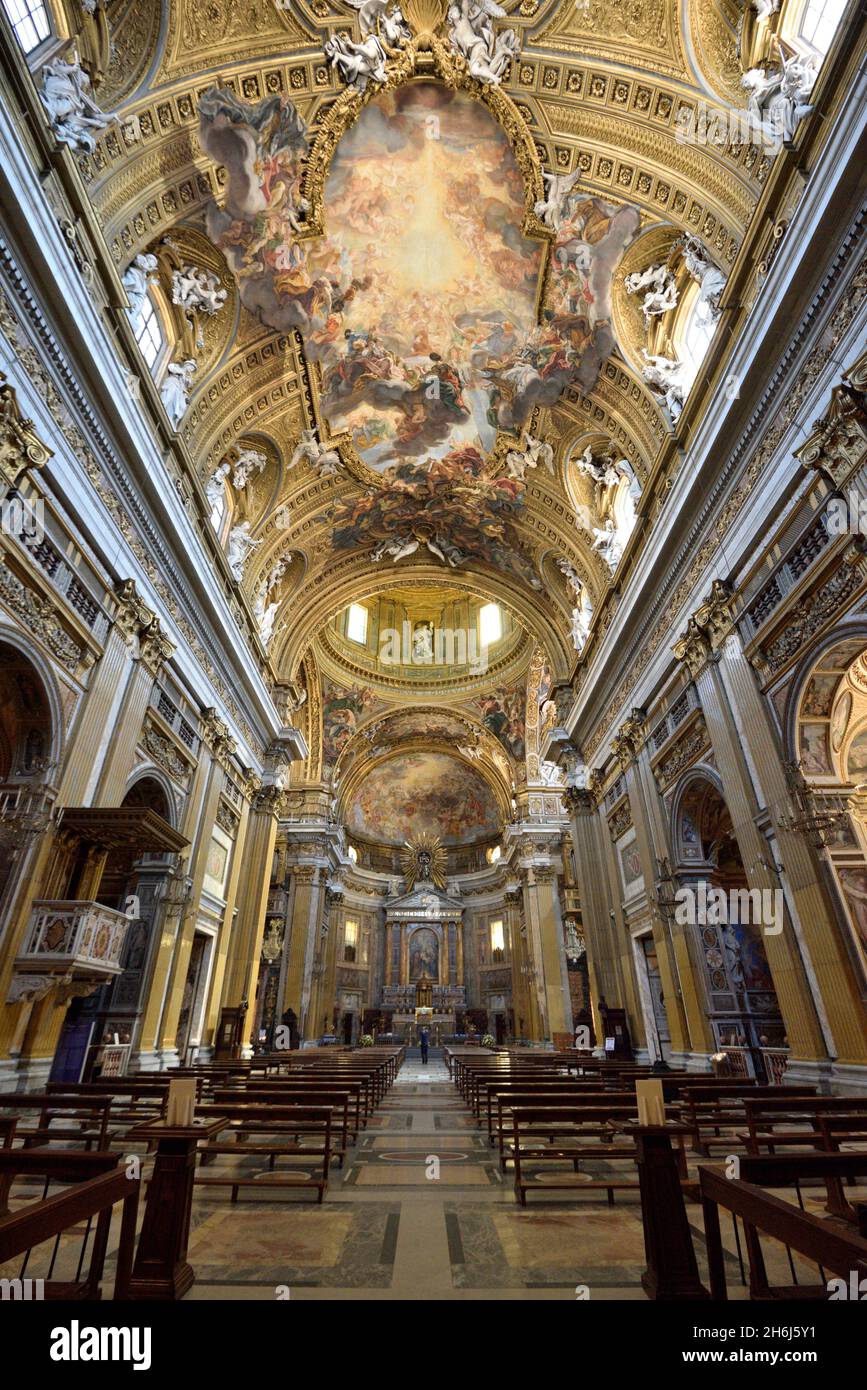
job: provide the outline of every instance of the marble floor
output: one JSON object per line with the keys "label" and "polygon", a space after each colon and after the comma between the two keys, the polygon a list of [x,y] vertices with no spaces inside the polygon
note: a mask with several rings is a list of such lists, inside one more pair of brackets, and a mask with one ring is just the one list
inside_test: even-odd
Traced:
{"label": "marble floor", "polygon": [[[605,1192],[533,1192],[525,1209],[516,1204],[511,1176],[501,1176],[496,1156],[450,1080],[442,1060],[434,1053],[426,1066],[410,1054],[388,1095],[346,1156],[344,1169],[333,1168],[324,1203],[318,1206],[303,1192],[241,1190],[240,1201],[231,1204],[228,1189],[196,1189],[188,1255],[197,1279],[187,1296],[189,1300],[422,1300],[576,1300],[645,1300],[640,1279],[645,1266],[641,1210],[637,1191],[617,1191],[615,1205],[608,1206]],[[731,1222],[722,1218],[730,1299],[745,1298]],[[707,1282],[700,1205],[687,1205],[701,1277]],[[766,1255],[771,1281],[791,1283],[784,1248],[771,1245]],[[815,1268],[801,1267],[798,1281],[816,1283]],[[26,1273],[39,1277],[36,1252]]]}

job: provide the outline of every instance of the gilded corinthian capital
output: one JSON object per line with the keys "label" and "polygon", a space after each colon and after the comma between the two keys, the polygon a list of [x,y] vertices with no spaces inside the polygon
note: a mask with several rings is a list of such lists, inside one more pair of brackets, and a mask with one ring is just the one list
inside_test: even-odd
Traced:
{"label": "gilded corinthian capital", "polygon": [[10,487],[16,486],[21,476],[28,468],[41,469],[53,455],[37,435],[30,420],[23,417],[19,406],[14,388],[9,385],[4,374],[0,373],[0,470],[4,482]]}

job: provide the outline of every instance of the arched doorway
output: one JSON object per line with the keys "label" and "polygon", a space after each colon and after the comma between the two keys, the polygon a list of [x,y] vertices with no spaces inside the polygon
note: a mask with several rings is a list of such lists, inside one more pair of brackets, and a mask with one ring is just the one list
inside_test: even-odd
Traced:
{"label": "arched doorway", "polygon": [[[148,992],[155,923],[166,883],[174,867],[175,854],[143,851],[133,844],[121,844],[108,851],[96,899],[104,905],[126,913],[130,920],[125,939],[121,974],[88,995],[71,1000],[55,1053],[51,1076],[53,1080],[73,1081],[92,1076],[96,1067],[99,1047],[104,1043],[119,1043],[132,1049],[136,1043],[139,1022]],[[148,773],[137,779],[124,796],[121,807],[151,809],[170,824],[174,822],[174,807],[170,793],[156,773]]]}
{"label": "arched doorway", "polygon": [[827,639],[818,655],[813,655],[795,689],[788,732],[791,753],[792,819],[801,824],[828,867],[849,929],[848,944],[854,966],[863,980],[867,980],[867,634],[855,632]]}
{"label": "arched doorway", "polygon": [[42,830],[47,826],[54,797],[52,778],[56,769],[57,757],[54,741],[55,728],[46,688],[34,664],[19,648],[3,640],[0,644],[0,907],[4,906],[11,890],[16,868],[23,870],[26,853]]}
{"label": "arched doorway", "polygon": [[778,1053],[788,1045],[764,944],[764,932],[782,929],[782,895],[749,887],[747,875],[726,802],[712,772],[689,775],[675,802],[674,840],[676,847],[675,875],[679,885],[674,908],[677,920],[694,932],[695,956],[699,960],[708,1021],[717,1050],[727,1053],[736,1072],[770,1082]]}

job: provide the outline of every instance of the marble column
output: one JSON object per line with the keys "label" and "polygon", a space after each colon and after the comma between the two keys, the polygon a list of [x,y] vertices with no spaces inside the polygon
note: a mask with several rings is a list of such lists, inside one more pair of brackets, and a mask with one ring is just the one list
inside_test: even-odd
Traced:
{"label": "marble column", "polygon": [[595,788],[592,784],[588,788],[568,787],[562,797],[570,815],[582,912],[582,923],[586,945],[589,976],[594,1009],[600,997],[604,997],[611,1006],[626,1006],[627,996],[620,946],[616,939],[605,868],[603,835],[607,835],[607,829],[598,810]]}
{"label": "marble column", "polygon": [[248,1006],[244,1027],[243,1046],[248,1048],[254,1017],[252,1005],[259,966],[279,814],[283,803],[283,791],[275,786],[263,787],[254,796],[244,850],[243,872],[239,888],[238,911],[227,960],[222,1002],[223,1006],[237,1006],[246,1001]]}
{"label": "marble column", "polygon": [[[744,750],[744,741],[761,737],[760,712],[756,708],[748,728],[738,727],[730,710],[726,683],[721,676],[721,652],[705,647],[699,660],[693,647],[691,657],[693,676],[704,716],[749,888],[772,891],[780,887],[773,866],[773,851],[758,825],[760,809]],[[764,933],[763,941],[792,1056],[816,1061],[827,1059],[828,1049],[811,989],[797,934],[788,910],[781,934]]]}
{"label": "marble column", "polygon": [[309,863],[291,864],[291,874],[293,889],[285,992],[283,1004],[284,1011],[291,1008],[297,1016],[302,1037],[307,1038],[315,1036],[319,1023],[308,1017],[316,942],[323,914],[326,882],[326,864]]}

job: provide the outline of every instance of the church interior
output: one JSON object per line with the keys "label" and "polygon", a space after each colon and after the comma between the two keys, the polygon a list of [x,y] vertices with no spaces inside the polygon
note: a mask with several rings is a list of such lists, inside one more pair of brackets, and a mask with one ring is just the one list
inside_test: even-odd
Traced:
{"label": "church interior", "polygon": [[867,1298],[867,151],[867,20],[857,0],[72,0],[0,1],[0,1301],[576,1301],[706,1304]]}

